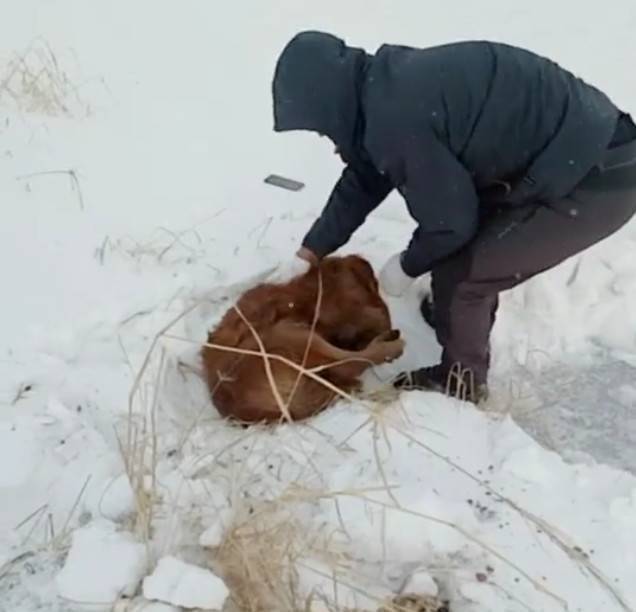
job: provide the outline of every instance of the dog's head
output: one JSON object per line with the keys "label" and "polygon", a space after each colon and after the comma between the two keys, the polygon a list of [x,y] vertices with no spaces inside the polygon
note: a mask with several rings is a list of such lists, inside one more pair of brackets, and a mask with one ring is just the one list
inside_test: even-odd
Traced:
{"label": "dog's head", "polygon": [[[330,298],[324,297],[320,320],[322,329],[338,330],[330,336],[331,341],[339,347],[351,350],[361,350],[377,335],[391,329],[391,320],[387,305],[380,295],[378,281],[371,266],[367,260],[357,255],[326,258],[321,265],[324,286]],[[327,308],[328,302],[332,303],[331,308]]]}
{"label": "dog's head", "polygon": [[376,276],[372,267],[368,261],[362,257],[357,255],[351,255],[343,258],[343,264],[347,266],[360,282],[372,292],[378,292],[378,282]]}

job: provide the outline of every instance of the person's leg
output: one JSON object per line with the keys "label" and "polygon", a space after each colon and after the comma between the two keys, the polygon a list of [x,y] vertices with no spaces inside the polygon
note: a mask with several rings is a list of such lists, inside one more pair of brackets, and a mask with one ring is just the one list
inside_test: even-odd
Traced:
{"label": "person's leg", "polygon": [[433,368],[424,368],[398,378],[395,385],[402,387],[435,388],[445,387],[449,371],[455,363],[471,373],[477,386],[485,385],[490,361],[489,340],[497,309],[499,292],[509,289],[613,234],[636,213],[636,167],[633,167],[633,179],[615,187],[608,172],[594,179],[586,179],[572,195],[550,206],[534,205],[505,209],[488,220],[480,229],[475,239],[465,248],[436,267],[432,275],[435,327],[438,339],[443,348],[442,364]]}
{"label": "person's leg", "polygon": [[490,333],[494,324],[499,301],[499,292],[512,287],[549,266],[545,260],[540,261],[535,249],[544,257],[548,248],[539,246],[540,237],[546,237],[543,225],[549,224],[553,211],[534,204],[521,207],[503,209],[483,224],[474,240],[463,250],[443,262],[432,271],[432,288],[435,313],[435,330],[438,341],[443,348],[442,364],[447,371],[455,362],[472,370],[477,385],[486,383],[490,360]]}

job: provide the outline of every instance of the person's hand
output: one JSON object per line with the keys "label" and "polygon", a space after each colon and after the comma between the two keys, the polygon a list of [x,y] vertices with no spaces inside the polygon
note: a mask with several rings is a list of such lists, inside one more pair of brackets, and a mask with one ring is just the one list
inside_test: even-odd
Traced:
{"label": "person's hand", "polygon": [[379,274],[379,283],[381,290],[390,296],[399,297],[405,293],[416,279],[407,275],[404,271],[401,264],[401,253],[397,253],[390,258],[384,265]]}
{"label": "person's hand", "polygon": [[267,279],[268,282],[279,284],[287,283],[298,276],[302,275],[309,271],[311,267],[318,264],[318,257],[303,246],[292,258],[281,261],[275,270],[271,273]]}

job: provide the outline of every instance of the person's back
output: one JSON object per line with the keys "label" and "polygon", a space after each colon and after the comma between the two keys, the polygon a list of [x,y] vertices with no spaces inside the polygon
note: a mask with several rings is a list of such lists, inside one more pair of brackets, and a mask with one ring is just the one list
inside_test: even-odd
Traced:
{"label": "person's back", "polygon": [[478,189],[497,181],[514,182],[525,177],[537,185],[534,195],[560,197],[573,187],[600,158],[612,138],[618,110],[604,94],[551,61],[526,50],[498,43],[476,41],[455,43],[422,49],[390,45],[382,46],[370,61],[363,91],[363,104],[368,144],[372,158],[386,155],[386,143],[379,144],[382,153],[377,153],[377,129],[386,134],[388,124],[394,137],[421,140],[421,154],[426,155],[426,141],[431,138],[439,139],[461,162],[470,173]]}

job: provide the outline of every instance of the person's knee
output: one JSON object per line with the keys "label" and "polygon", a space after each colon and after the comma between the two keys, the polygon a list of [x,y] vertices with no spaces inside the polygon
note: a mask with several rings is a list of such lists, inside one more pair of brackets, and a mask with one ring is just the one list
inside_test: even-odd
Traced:
{"label": "person's knee", "polygon": [[433,293],[436,294],[450,293],[462,282],[470,276],[470,261],[468,253],[462,252],[447,258],[439,263],[433,268],[431,276]]}
{"label": "person's knee", "polygon": [[500,290],[499,283],[475,280],[469,278],[464,280],[456,285],[453,294],[453,300],[465,302],[487,302],[496,297]]}

